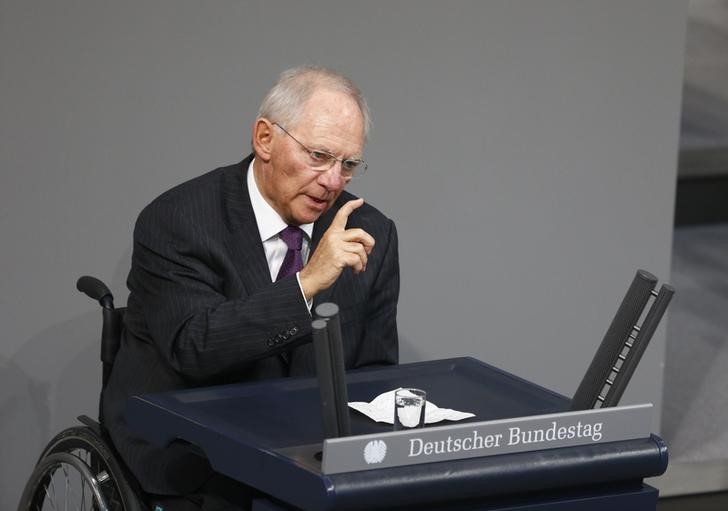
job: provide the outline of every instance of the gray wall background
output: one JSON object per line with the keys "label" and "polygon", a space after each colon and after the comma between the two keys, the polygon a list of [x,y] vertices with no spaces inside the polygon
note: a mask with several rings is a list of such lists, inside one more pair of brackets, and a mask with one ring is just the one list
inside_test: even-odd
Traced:
{"label": "gray wall background", "polygon": [[[681,0],[425,1],[176,1],[4,0],[0,4],[0,214],[0,322],[2,329],[0,348],[0,509],[13,508],[37,455],[47,440],[81,413],[95,414],[100,369],[97,359],[100,316],[95,305],[73,289],[76,277],[87,272],[107,280],[123,305],[133,222],[142,207],[166,188],[222,164],[238,161],[247,153],[250,127],[259,102],[282,68],[311,62],[341,69],[359,83],[372,104],[375,126],[366,154],[370,173],[350,188],[395,219],[400,230],[402,275],[400,322],[402,361],[471,355],[568,395],[574,392],[636,269],[642,267],[669,281],[670,256],[686,6]],[[664,331],[659,329],[623,402],[653,402],[661,406]]]}

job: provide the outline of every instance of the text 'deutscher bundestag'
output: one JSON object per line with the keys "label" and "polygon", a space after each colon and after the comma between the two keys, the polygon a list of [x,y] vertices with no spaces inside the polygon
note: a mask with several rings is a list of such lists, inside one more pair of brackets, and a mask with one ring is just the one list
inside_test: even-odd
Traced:
{"label": "text 'deutscher bundestag'", "polygon": [[644,404],[489,421],[469,423],[324,440],[322,473],[329,474],[478,457],[643,438],[650,437],[652,404]]}

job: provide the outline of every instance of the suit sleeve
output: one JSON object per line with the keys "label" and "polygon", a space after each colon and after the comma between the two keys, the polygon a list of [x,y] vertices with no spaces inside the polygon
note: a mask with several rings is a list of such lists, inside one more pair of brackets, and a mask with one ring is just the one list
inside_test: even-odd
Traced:
{"label": "suit sleeve", "polygon": [[143,211],[135,228],[133,257],[129,285],[138,302],[151,339],[174,369],[189,379],[202,381],[216,375],[241,368],[245,364],[297,345],[310,331],[310,316],[294,275],[242,297],[230,299],[225,293],[226,283],[222,269],[225,256],[205,232],[194,232],[199,224],[187,210],[159,199]]}

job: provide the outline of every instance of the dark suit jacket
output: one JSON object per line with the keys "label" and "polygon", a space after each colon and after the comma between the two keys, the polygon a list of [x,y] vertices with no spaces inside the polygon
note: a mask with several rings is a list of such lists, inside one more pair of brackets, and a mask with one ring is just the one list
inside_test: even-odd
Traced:
{"label": "dark suit jacket", "polygon": [[[122,341],[107,388],[103,392],[103,419],[116,447],[147,492],[166,494],[189,493],[204,480],[206,464],[190,455],[187,447],[174,445],[163,450],[152,446],[128,432],[123,415],[126,400],[132,395],[277,377],[314,374],[315,366],[311,344],[311,317],[294,275],[272,283],[247,188],[246,175],[252,156],[236,165],[220,168],[182,184],[161,195],[142,211],[135,227],[132,265],[128,280],[130,292]],[[347,368],[398,362],[396,315],[399,286],[397,238],[394,222],[366,203],[351,214],[346,227],[361,227],[377,240],[364,273],[356,275],[347,268],[331,288],[315,297],[314,304],[330,301],[339,305]],[[315,223],[311,248],[312,253],[340,206],[354,196],[344,191],[334,206]]]}

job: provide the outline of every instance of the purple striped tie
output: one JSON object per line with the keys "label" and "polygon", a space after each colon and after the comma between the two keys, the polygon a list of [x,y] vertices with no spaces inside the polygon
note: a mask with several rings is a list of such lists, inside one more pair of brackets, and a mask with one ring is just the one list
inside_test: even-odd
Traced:
{"label": "purple striped tie", "polygon": [[293,226],[288,226],[279,233],[280,238],[286,243],[288,249],[276,279],[276,281],[280,280],[285,277],[292,275],[299,271],[303,268],[303,263],[301,251],[304,232],[299,227]]}

